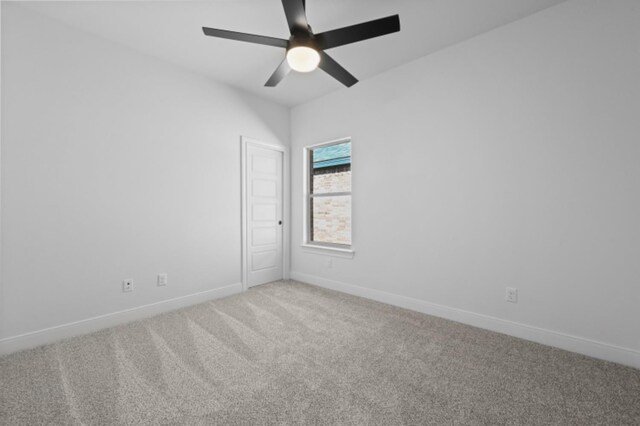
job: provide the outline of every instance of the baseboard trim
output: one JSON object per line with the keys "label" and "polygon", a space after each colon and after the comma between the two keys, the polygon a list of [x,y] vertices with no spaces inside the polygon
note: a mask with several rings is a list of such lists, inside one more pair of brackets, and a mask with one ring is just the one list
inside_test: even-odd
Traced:
{"label": "baseboard trim", "polygon": [[137,307],[60,325],[23,334],[0,339],[0,355],[11,353],[51,343],[63,339],[93,332],[106,328],[141,319],[185,307],[228,296],[242,292],[242,283],[236,283],[230,285],[174,298]]}
{"label": "baseboard trim", "polygon": [[290,272],[291,279],[388,304],[493,331],[596,358],[629,366],[640,369],[640,351],[635,350],[550,330],[485,315],[433,303],[421,300],[324,278],[294,271]]}

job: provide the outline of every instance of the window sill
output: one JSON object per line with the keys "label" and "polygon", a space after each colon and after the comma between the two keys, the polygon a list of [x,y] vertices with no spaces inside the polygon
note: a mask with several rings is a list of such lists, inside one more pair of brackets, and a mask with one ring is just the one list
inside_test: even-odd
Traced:
{"label": "window sill", "polygon": [[352,259],[355,253],[352,249],[333,247],[324,246],[309,244],[302,244],[301,247],[305,252],[323,255],[345,258]]}

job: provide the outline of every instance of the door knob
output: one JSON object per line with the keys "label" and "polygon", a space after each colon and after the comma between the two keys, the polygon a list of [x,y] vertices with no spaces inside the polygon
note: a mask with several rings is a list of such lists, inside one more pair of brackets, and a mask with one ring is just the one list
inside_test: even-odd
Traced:
{"label": "door knob", "polygon": [[282,225],[282,220],[281,220],[277,223],[280,225]]}

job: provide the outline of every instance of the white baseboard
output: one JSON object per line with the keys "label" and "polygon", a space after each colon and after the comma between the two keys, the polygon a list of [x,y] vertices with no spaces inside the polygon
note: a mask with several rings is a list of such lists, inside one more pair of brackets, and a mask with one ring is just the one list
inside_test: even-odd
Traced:
{"label": "white baseboard", "polygon": [[635,350],[541,328],[459,309],[432,303],[417,299],[376,290],[298,272],[292,270],[290,274],[291,279],[373,300],[411,310],[439,317],[512,336],[600,359],[633,367],[640,368],[640,351]]}
{"label": "white baseboard", "polygon": [[242,292],[242,283],[236,283],[227,286],[170,299],[133,308],[102,315],[78,321],[6,338],[0,339],[0,355],[16,352],[50,343],[63,339],[93,332],[102,329],[137,320],[145,318],[184,307],[236,294]]}

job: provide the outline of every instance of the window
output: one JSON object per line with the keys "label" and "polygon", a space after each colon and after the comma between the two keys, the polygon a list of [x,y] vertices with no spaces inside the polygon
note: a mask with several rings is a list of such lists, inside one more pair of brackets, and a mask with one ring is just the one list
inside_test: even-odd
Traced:
{"label": "window", "polygon": [[352,244],[351,227],[351,142],[348,138],[341,140],[306,148],[305,153],[305,159],[307,163],[307,176],[306,243],[310,245],[342,249],[350,249]]}

